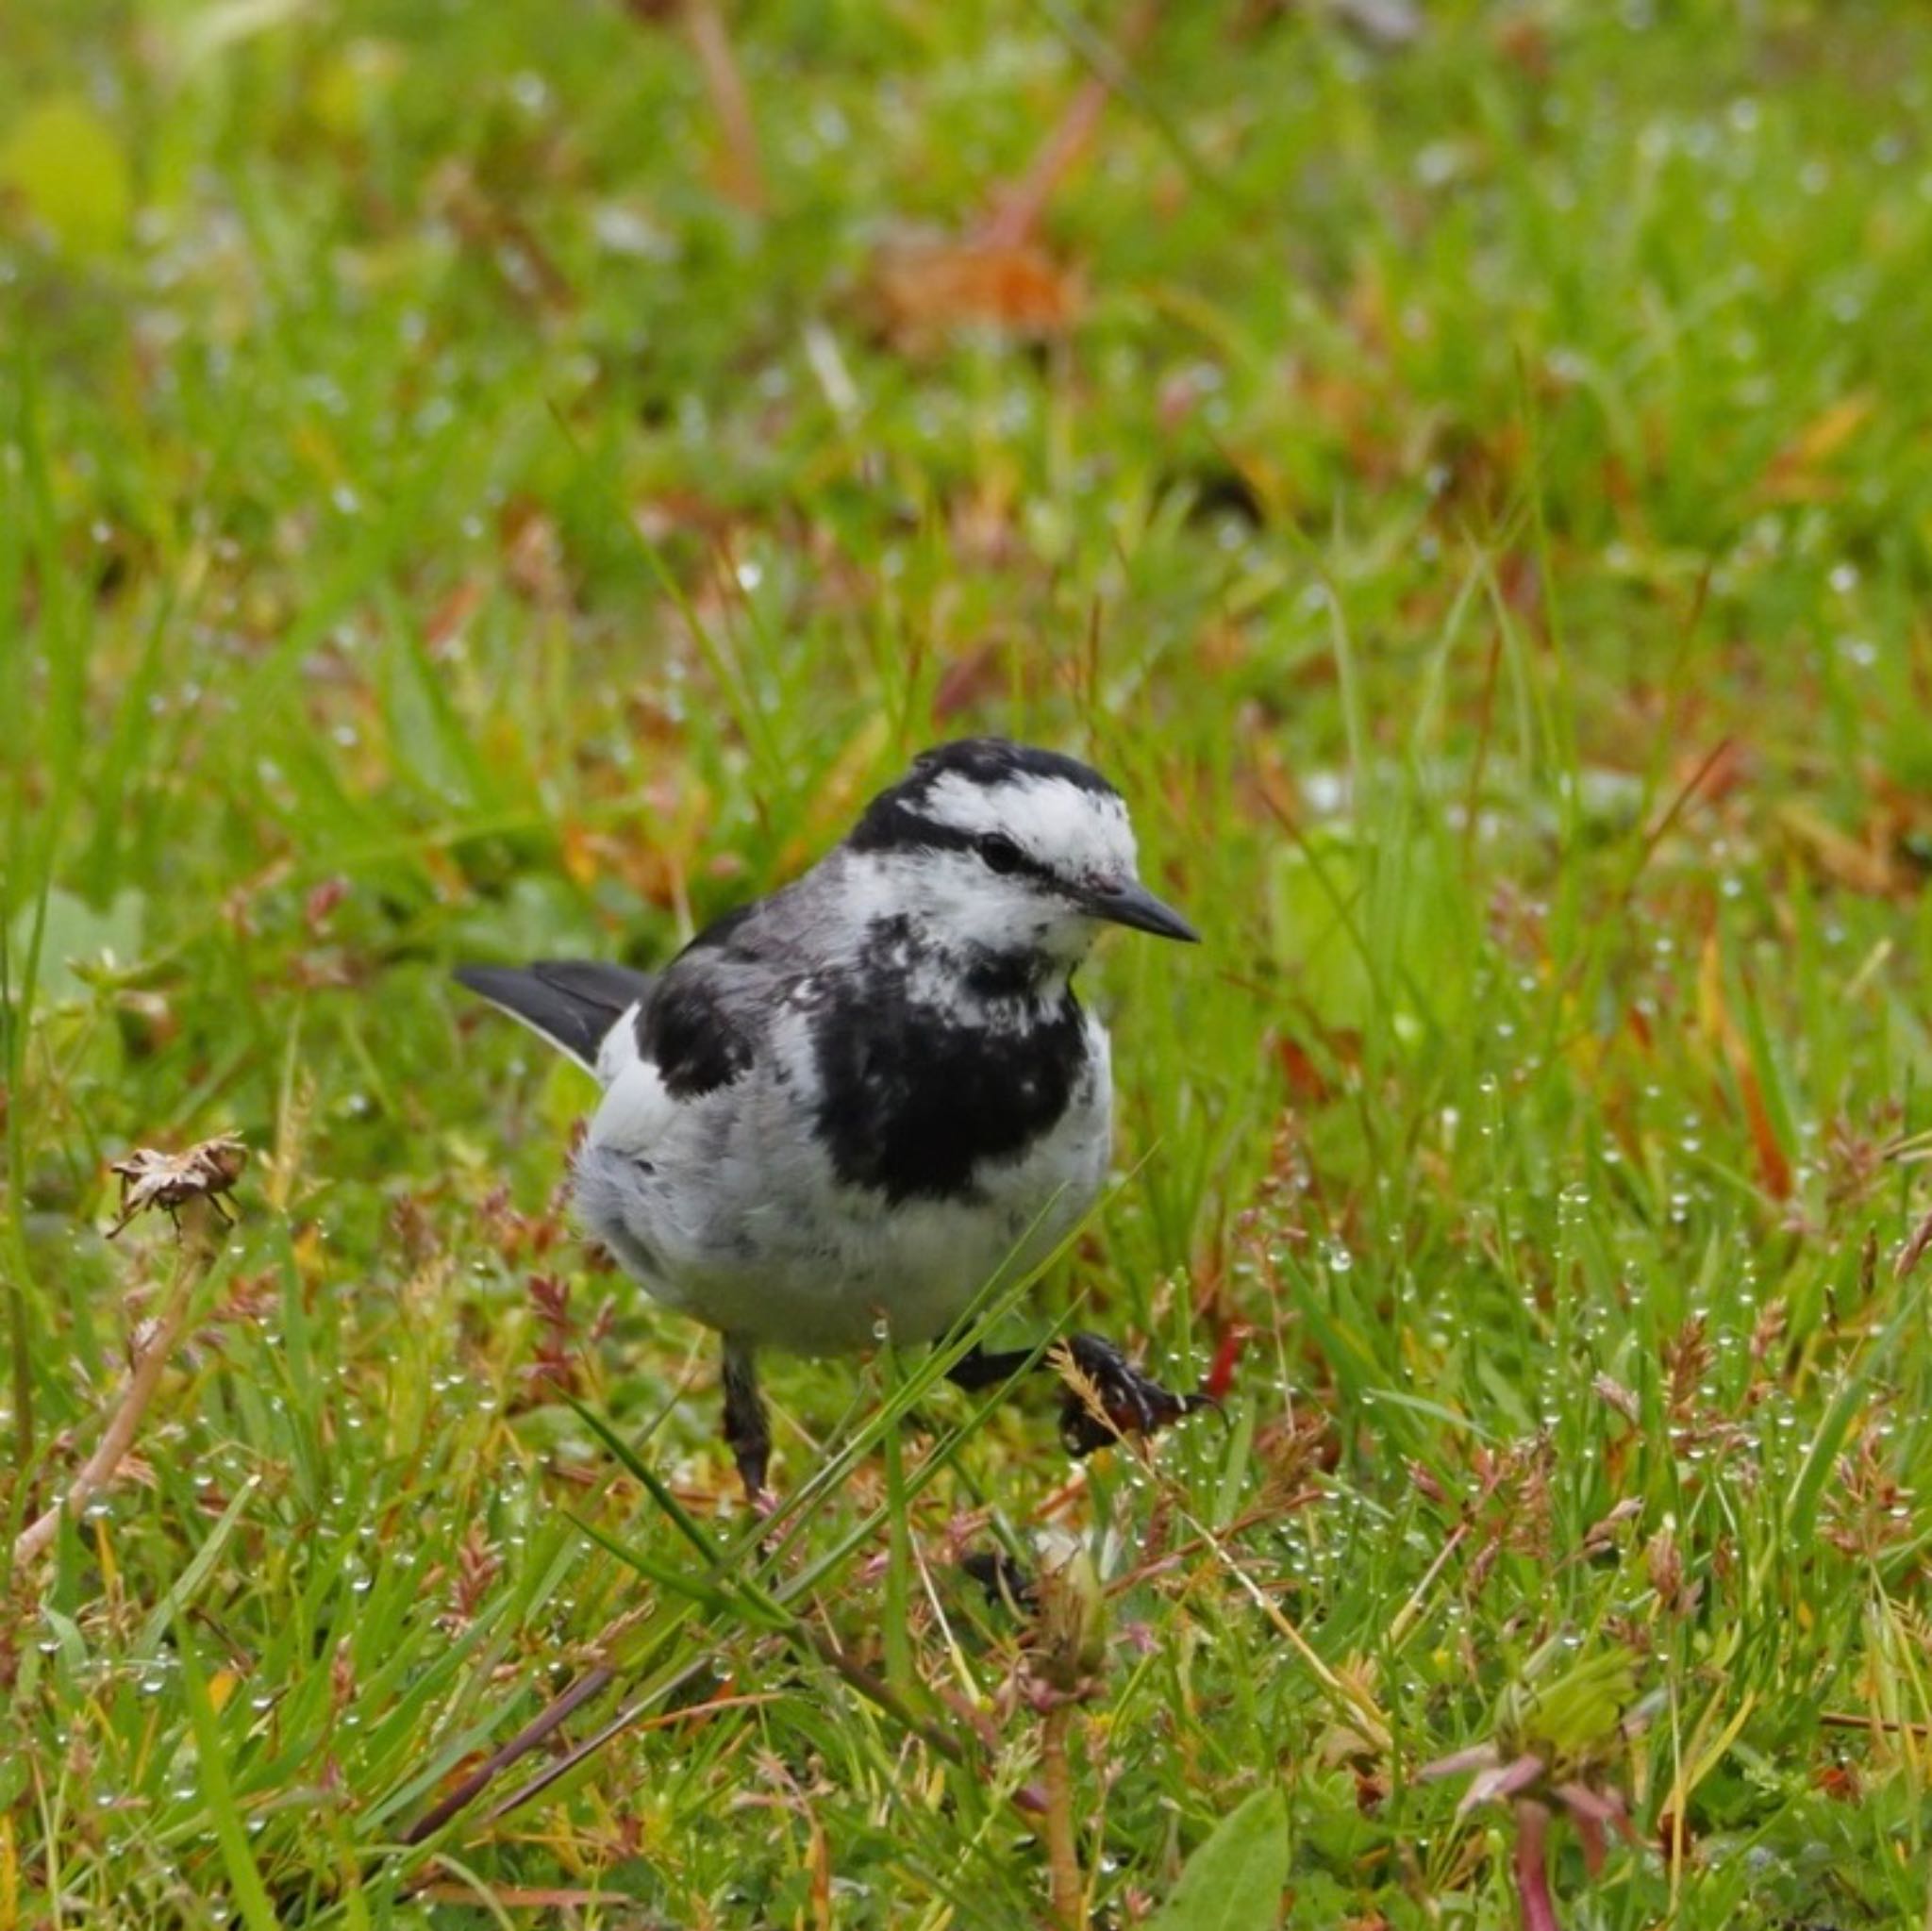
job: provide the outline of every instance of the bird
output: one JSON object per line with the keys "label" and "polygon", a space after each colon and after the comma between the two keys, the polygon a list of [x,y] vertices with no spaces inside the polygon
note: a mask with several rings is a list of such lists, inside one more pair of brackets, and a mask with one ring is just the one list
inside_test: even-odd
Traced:
{"label": "bird", "polygon": [[[793,882],[716,919],[658,973],[584,959],[458,967],[455,978],[584,1067],[603,1090],[575,1157],[572,1194],[579,1226],[658,1302],[722,1335],[724,1438],[751,1505],[768,1506],[772,1437],[756,1362],[765,1349],[824,1357],[949,1340],[991,1281],[1017,1281],[1053,1254],[1096,1202],[1110,1166],[1112,1096],[1108,1031],[1074,991],[1074,974],[1109,925],[1192,944],[1200,934],[1141,882],[1128,807],[1116,787],[1074,757],[992,736],[940,743],[867,804],[847,835]],[[1129,1434],[1150,1434],[1210,1401],[1167,1390],[1100,1336],[1075,1331],[1061,1341],[1063,1441],[1078,1457]],[[968,1390],[1001,1386],[1041,1357],[1038,1349],[995,1352],[975,1344],[948,1372]]]}

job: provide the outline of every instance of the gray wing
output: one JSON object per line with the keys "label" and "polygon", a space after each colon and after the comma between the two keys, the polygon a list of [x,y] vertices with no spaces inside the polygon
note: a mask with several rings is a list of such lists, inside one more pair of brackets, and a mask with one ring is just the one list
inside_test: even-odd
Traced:
{"label": "gray wing", "polygon": [[458,981],[525,1024],[593,1074],[598,1070],[599,1049],[614,1025],[633,1007],[650,1002],[658,977],[613,964],[590,961],[538,961],[525,968],[475,966],[458,968],[454,974]]}
{"label": "gray wing", "polygon": [[769,1040],[774,1015],[790,987],[809,971],[809,926],[799,919],[801,890],[798,885],[724,915],[694,939],[665,971],[637,1020],[639,1053],[655,1065],[667,1091],[677,1100],[694,1098],[734,1082],[753,1068]]}

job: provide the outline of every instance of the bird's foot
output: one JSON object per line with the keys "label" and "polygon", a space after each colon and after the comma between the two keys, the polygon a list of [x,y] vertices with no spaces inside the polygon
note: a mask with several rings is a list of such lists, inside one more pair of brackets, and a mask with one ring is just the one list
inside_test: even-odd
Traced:
{"label": "bird's foot", "polygon": [[1081,1458],[1129,1436],[1149,1436],[1190,1414],[1216,1405],[1209,1393],[1176,1394],[1135,1367],[1119,1348],[1099,1336],[1079,1332],[1070,1335],[1057,1351],[1066,1385],[1059,1427],[1064,1444],[1071,1455]]}

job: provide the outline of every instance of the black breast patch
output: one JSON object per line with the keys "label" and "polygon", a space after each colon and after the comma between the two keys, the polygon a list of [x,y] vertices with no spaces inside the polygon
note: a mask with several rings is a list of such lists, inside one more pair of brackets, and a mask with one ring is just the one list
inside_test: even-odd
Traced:
{"label": "black breast patch", "polygon": [[822,1090],[816,1123],[841,1181],[881,1190],[890,1201],[971,1197],[979,1162],[1016,1155],[1061,1120],[1089,1057],[1082,1014],[1071,992],[1041,1007],[1030,1024],[1000,1028],[958,1023],[935,1007],[908,1002],[863,974],[830,996],[814,1024],[814,1049]]}

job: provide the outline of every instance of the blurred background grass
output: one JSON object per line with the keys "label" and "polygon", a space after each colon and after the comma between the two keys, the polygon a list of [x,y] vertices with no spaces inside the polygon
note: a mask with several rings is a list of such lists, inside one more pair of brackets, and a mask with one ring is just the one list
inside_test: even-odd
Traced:
{"label": "blurred background grass", "polygon": [[[1315,4],[1088,9],[1036,4],[75,5],[0,22],[0,546],[8,1508],[17,1524],[49,1503],[98,1431],[167,1242],[105,1244],[106,1159],[234,1127],[256,1148],[242,1227],[121,1483],[11,1585],[0,1621],[0,1919],[358,1923],[538,1907],[592,1923],[1013,1924],[1045,1907],[1037,1826],[1003,1800],[1037,1773],[1020,1622],[977,1603],[955,1558],[1052,1520],[1091,1539],[1115,1617],[1074,1734],[1082,1881],[1098,1923],[1137,1923],[1247,1790],[1282,1788],[1290,1923],[1513,1923],[1509,1815],[1412,1782],[1417,1766],[1480,1739],[1545,1636],[1627,1656],[1662,1719],[1591,1761],[1642,1833],[1593,1883],[1560,1833],[1557,1889],[1581,1923],[1897,1923],[1924,1918],[1926,1319],[1903,1246],[1922,1213],[1928,798],[1932,27],[1907,5]],[[766,1578],[896,1700],[870,1701],[765,1604],[692,1581],[677,1526],[561,1396],[588,1400],[707,1523],[730,1507],[704,1351],[578,1253],[552,1198],[582,1086],[451,996],[453,958],[591,951],[641,961],[809,860],[914,747],[986,728],[1090,754],[1130,793],[1152,874],[1211,937],[1196,957],[1116,946],[1096,975],[1119,1039],[1124,1185],[1047,1306],[1075,1294],[1178,1373],[1247,1326],[1229,1422],[1072,1487],[1039,1409],[894,1448],[906,1365],[779,1370],[782,1477],[799,1491],[830,1444],[861,1452]],[[385,1849],[443,1785],[614,1642],[650,1710],[537,1805],[407,1854]],[[898,1537],[871,1515],[930,1475]]]}

